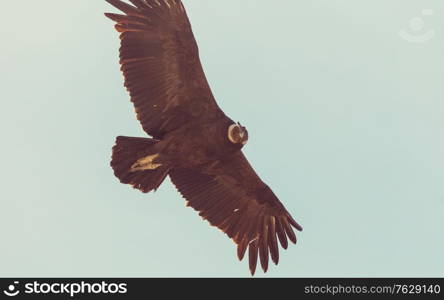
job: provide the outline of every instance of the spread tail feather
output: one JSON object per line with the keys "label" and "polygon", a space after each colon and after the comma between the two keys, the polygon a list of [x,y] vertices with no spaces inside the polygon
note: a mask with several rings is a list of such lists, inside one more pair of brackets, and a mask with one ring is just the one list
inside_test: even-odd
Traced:
{"label": "spread tail feather", "polygon": [[161,154],[156,152],[156,148],[157,140],[147,138],[127,137],[120,136],[116,138],[116,143],[113,148],[112,155],[111,165],[114,171],[115,176],[124,184],[129,184],[145,193],[147,193],[158,188],[164,180],[172,166],[171,164],[164,160]]}

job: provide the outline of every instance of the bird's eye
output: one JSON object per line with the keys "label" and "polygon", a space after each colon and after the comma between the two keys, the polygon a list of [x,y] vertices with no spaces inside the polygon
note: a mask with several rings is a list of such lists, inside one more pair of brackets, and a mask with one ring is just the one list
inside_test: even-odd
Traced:
{"label": "bird's eye", "polygon": [[236,124],[232,124],[228,129],[228,137],[231,142],[235,144],[239,143],[241,139],[241,128]]}

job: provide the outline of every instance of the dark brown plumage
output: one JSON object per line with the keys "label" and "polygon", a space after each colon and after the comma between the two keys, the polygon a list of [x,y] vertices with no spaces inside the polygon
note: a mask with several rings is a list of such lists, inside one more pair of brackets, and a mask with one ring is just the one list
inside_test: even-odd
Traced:
{"label": "dark brown plumage", "polygon": [[288,239],[296,244],[296,237],[293,229],[302,230],[268,186],[258,176],[248,162],[241,150],[248,140],[248,132],[244,127],[228,118],[217,105],[204,74],[199,58],[198,49],[184,7],[180,0],[129,0],[132,5],[119,0],[105,0],[126,14],[105,13],[107,17],[116,22],[115,27],[121,38],[120,61],[125,83],[135,107],[137,116],[143,128],[153,139],[146,138],[118,137],[114,146],[111,164],[115,174],[121,181],[145,192],[157,189],[168,174],[178,190],[187,201],[187,205],[192,207],[206,220],[226,233],[238,246],[238,256],[241,261],[248,249],[250,272],[255,273],[258,257],[265,273],[268,268],[269,255],[276,265],[279,260],[278,241],[285,250],[288,246]]}

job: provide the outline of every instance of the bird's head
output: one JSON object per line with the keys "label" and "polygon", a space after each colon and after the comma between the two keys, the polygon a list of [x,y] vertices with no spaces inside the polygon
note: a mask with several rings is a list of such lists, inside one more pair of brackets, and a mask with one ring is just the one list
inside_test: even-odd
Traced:
{"label": "bird's head", "polygon": [[228,138],[231,143],[236,144],[244,145],[247,143],[248,139],[248,132],[246,128],[244,127],[238,122],[239,123],[234,123],[229,126],[228,129]]}

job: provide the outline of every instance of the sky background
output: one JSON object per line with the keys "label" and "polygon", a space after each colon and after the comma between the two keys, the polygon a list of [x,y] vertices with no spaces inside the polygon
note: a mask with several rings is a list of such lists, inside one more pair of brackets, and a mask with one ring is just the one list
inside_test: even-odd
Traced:
{"label": "sky background", "polygon": [[[444,1],[364,0],[283,0],[275,2],[258,0],[184,0],[198,42],[205,71],[218,102],[228,115],[248,127],[250,139],[244,151],[258,173],[270,186],[304,229],[298,236],[298,244],[281,253],[280,265],[269,269],[267,277],[374,276],[444,276],[444,134],[444,58]],[[249,277],[247,261],[237,262],[235,245],[221,232],[204,221],[189,207],[167,179],[155,194],[144,194],[118,182],[109,166],[111,148],[117,135],[146,136],[136,119],[118,67],[118,34],[102,13],[116,11],[103,0],[46,1],[7,1],[0,22],[1,45],[0,50],[0,130],[1,134],[0,161],[0,276],[91,277]],[[403,28],[410,38],[425,37],[425,43],[414,43],[399,36]]]}

